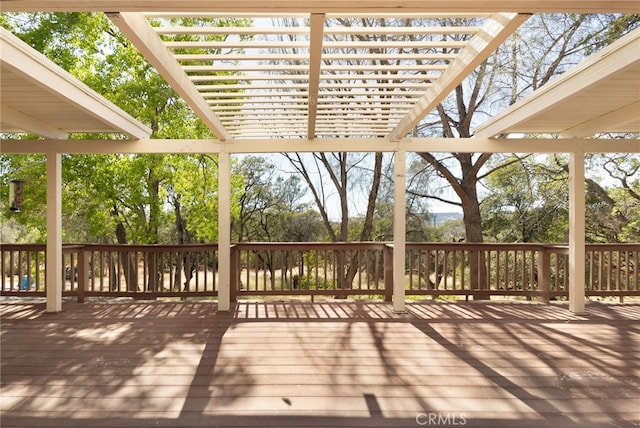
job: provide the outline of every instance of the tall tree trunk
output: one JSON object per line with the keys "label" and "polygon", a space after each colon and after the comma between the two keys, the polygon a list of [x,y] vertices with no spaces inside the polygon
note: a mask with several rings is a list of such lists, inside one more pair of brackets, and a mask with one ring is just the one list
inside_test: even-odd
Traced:
{"label": "tall tree trunk", "polygon": [[[353,165],[348,165],[349,155],[346,151],[332,154],[318,153],[313,154],[315,163],[313,167],[308,166],[300,155],[285,155],[291,164],[303,177],[310,189],[332,242],[346,242],[349,238],[349,179],[354,170]],[[377,199],[382,179],[383,153],[376,153],[375,158],[371,189],[368,195],[367,209],[363,226],[360,236],[360,240],[367,240],[371,239]],[[349,289],[360,265],[359,256],[355,254],[338,253],[335,258],[336,268],[336,289]],[[329,209],[326,198],[327,193],[324,187],[324,183],[318,184],[314,179],[316,172],[320,175],[326,172],[340,201],[340,224],[337,234],[329,217]]]}
{"label": "tall tree trunk", "polygon": [[[476,185],[467,188],[466,196],[463,200],[462,204],[463,208],[463,220],[465,227],[465,237],[467,242],[474,243],[483,242],[482,221],[479,202],[477,196]],[[488,290],[486,263],[485,255],[483,251],[473,250],[469,252],[469,261],[470,281],[471,287],[477,290]],[[474,299],[479,300],[488,300],[491,296],[488,294],[476,294]]]}
{"label": "tall tree trunk", "polygon": [[[159,241],[159,227],[161,215],[160,186],[160,181],[157,172],[163,161],[162,155],[150,155],[150,164],[148,172],[147,183],[149,198],[149,217],[147,227],[148,244],[157,244]],[[163,270],[157,253],[153,252],[147,252],[147,291],[158,291],[162,286]]]}
{"label": "tall tree trunk", "polygon": [[[485,164],[490,155],[484,154],[474,163],[472,154],[458,154],[462,171],[462,180],[457,191],[461,200],[463,211],[463,220],[465,227],[465,237],[467,242],[472,243],[479,243],[483,242],[482,218],[480,208],[480,204],[477,192],[478,176],[480,167]],[[474,250],[469,252],[469,260],[470,282],[473,289],[480,290],[488,290],[488,286],[486,266],[484,252]],[[489,300],[490,294],[477,294],[474,298],[477,300]]]}
{"label": "tall tree trunk", "polygon": [[[455,176],[449,167],[429,153],[418,153],[421,157],[433,167],[441,176],[445,178],[460,199],[463,212],[463,220],[465,228],[465,238],[468,243],[479,243],[483,242],[482,220],[477,189],[479,178],[479,172],[489,159],[491,154],[453,153],[453,157],[459,162],[461,173],[460,177]],[[484,252],[472,251],[469,255],[469,268],[472,287],[479,290],[488,290],[488,285]],[[489,294],[478,296],[478,300],[489,299]],[[478,157],[474,161],[474,155]]]}
{"label": "tall tree trunk", "polygon": [[[120,263],[123,268],[128,291],[133,292],[137,291],[138,286],[137,267],[135,253],[129,252],[124,250],[120,252]],[[118,221],[116,225],[116,230],[115,232],[118,243],[122,245],[128,245],[125,227],[121,221]],[[118,215],[116,213],[114,209],[114,215]]]}
{"label": "tall tree trunk", "polygon": [[[181,206],[180,202],[177,198],[173,200],[175,219],[175,227],[178,239],[178,244],[185,244],[186,242],[185,238],[186,234],[186,222],[183,218],[181,212]],[[184,265],[186,275],[186,264],[184,263],[187,255],[179,252],[175,262],[176,263],[174,275],[174,289],[180,290],[181,274]],[[184,291],[188,290],[189,277],[184,284]]]}

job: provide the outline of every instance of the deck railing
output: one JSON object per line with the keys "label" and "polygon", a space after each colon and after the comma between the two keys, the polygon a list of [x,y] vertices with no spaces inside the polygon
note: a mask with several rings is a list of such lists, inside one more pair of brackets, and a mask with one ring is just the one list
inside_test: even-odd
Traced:
{"label": "deck railing", "polygon": [[[233,245],[231,251],[231,300],[255,296],[336,296],[377,296],[389,301],[392,295],[393,257],[392,245],[388,243],[361,242],[357,243],[241,243]],[[406,243],[405,288],[407,296],[433,296],[444,295],[474,297],[497,295],[548,299],[568,296],[568,247],[564,245],[526,244]],[[217,244],[173,245],[64,245],[63,250],[63,296],[76,296],[79,302],[88,297],[130,297],[142,299],[153,299],[161,297],[214,297],[218,294]],[[586,248],[585,273],[587,296],[640,296],[640,244],[588,244]],[[0,292],[6,296],[44,296],[46,291],[45,275],[46,245],[2,244],[0,251],[2,273]]]}
{"label": "deck railing", "polygon": [[381,295],[390,300],[392,291],[390,265],[392,259],[390,246],[383,243],[358,242],[354,243],[243,243],[234,245],[232,249],[232,296],[299,295],[307,295],[311,296],[326,295],[345,297],[351,295]]}

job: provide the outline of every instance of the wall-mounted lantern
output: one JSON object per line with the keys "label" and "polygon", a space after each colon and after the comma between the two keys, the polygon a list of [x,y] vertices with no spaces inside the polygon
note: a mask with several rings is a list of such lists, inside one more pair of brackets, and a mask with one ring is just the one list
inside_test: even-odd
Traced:
{"label": "wall-mounted lantern", "polygon": [[11,180],[9,184],[9,195],[10,211],[15,212],[20,212],[23,206],[23,192],[24,180]]}

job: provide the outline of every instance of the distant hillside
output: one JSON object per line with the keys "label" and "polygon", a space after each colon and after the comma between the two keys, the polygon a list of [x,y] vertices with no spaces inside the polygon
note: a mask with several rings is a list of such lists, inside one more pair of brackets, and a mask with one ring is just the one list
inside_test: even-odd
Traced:
{"label": "distant hillside", "polygon": [[463,218],[463,214],[459,212],[439,212],[435,213],[429,213],[431,220],[431,224],[436,226],[440,225],[445,222],[451,220],[458,220]]}

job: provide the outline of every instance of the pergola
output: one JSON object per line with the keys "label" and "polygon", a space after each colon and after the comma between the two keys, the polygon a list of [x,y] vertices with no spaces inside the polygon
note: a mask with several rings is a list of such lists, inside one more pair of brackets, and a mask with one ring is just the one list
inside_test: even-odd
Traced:
{"label": "pergola", "polygon": [[[405,209],[405,152],[570,153],[570,310],[578,314],[585,310],[584,273],[585,242],[584,155],[591,152],[640,152],[639,139],[598,139],[596,134],[612,132],[640,133],[640,29],[629,34],[479,127],[472,139],[410,138],[409,133],[533,13],[569,13],[640,12],[638,0],[483,1],[472,0],[318,1],[151,1],[3,0],[0,7],[6,12],[61,11],[104,11],[218,138],[211,140],[149,140],[151,131],[6,31],[0,32],[1,132],[30,132],[44,137],[40,140],[2,140],[2,153],[45,153],[47,157],[47,266],[61,266],[61,153],[216,153],[219,157],[219,311],[230,309],[230,155],[240,153],[314,152],[393,152],[395,156],[394,259],[393,310],[404,311]],[[359,26],[337,25],[335,18],[474,18],[474,26],[414,26]],[[171,17],[253,17],[255,27],[178,27],[170,25]],[[47,268],[47,311],[56,312],[62,308],[61,272]],[[94,141],[67,139],[71,132],[110,132],[128,135],[130,139]],[[176,42],[171,36],[182,35],[220,35],[223,41]],[[532,132],[558,135],[562,138],[499,138],[495,137]],[[281,18],[280,25],[265,25],[273,18]],[[185,48],[199,53],[183,53]]]}

